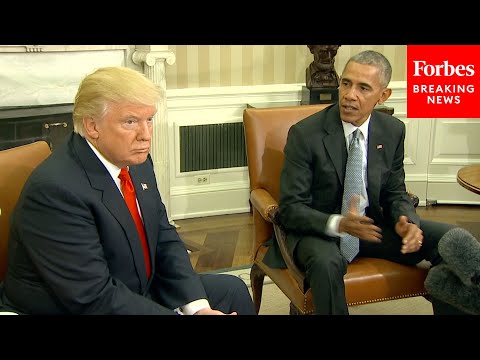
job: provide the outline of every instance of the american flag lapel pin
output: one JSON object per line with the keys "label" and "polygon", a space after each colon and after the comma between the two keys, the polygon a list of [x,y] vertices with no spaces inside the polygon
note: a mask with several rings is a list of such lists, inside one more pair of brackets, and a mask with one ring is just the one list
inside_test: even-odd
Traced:
{"label": "american flag lapel pin", "polygon": [[142,190],[147,190],[148,189],[148,185],[145,183],[141,183]]}
{"label": "american flag lapel pin", "polygon": [[376,148],[380,150],[381,149],[383,149],[383,144],[377,144]]}

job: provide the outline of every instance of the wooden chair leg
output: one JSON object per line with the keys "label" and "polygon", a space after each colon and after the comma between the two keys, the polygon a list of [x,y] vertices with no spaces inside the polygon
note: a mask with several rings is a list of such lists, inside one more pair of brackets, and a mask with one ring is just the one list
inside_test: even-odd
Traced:
{"label": "wooden chair leg", "polygon": [[264,282],[265,273],[254,263],[250,272],[250,279],[252,290],[252,295],[255,308],[257,315],[259,312],[261,303],[263,286]]}
{"label": "wooden chair leg", "polygon": [[290,303],[290,315],[301,315],[301,312],[292,304],[294,303]]}

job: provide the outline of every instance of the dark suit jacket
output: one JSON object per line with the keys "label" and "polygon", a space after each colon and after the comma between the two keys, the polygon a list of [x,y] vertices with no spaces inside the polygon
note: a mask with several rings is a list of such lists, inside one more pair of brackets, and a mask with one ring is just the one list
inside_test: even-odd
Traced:
{"label": "dark suit jacket", "polygon": [[[292,250],[303,235],[311,235],[326,239],[336,240],[337,238],[327,236],[324,231],[330,214],[340,214],[343,192],[343,184],[347,158],[345,138],[337,103],[297,123],[290,128],[284,152],[285,157],[280,181],[279,219],[287,233],[287,243]],[[407,215],[410,220],[418,225],[420,220],[405,189],[404,154],[405,124],[398,119],[382,112],[373,111],[369,125],[367,174],[369,205],[367,213],[380,228],[393,227],[400,215]],[[274,267],[285,267],[275,240],[264,260]]]}
{"label": "dark suit jacket", "polygon": [[[198,275],[194,271],[185,247],[174,227],[170,225],[157,186],[151,157],[144,164],[129,167],[145,225],[152,265],[152,275],[148,281],[139,236],[124,199],[110,175],[83,138],[75,133],[66,142],[55,150],[49,158],[36,168],[24,187],[14,214],[9,243],[9,264],[5,281],[4,302],[16,311],[31,314],[175,314],[170,310],[207,296]],[[142,189],[141,183],[148,185],[146,189]]]}

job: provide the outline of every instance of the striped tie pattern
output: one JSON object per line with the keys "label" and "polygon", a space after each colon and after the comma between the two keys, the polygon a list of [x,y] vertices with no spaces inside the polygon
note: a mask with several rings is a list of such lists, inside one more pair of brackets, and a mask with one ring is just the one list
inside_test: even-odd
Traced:
{"label": "striped tie pattern", "polygon": [[[344,181],[344,192],[342,202],[342,208],[341,213],[346,214],[348,213],[351,200],[354,195],[361,196],[362,182],[362,151],[360,141],[361,132],[358,128],[353,134],[353,137],[349,145],[349,150]],[[359,241],[358,237],[347,234],[342,236],[340,242],[340,250],[343,255],[350,263],[359,251]]]}

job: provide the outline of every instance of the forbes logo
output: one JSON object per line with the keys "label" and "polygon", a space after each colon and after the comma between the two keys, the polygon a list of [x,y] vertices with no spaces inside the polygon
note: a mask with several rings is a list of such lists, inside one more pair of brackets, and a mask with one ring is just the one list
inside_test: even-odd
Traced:
{"label": "forbes logo", "polygon": [[425,76],[429,77],[434,76],[446,76],[448,77],[456,75],[457,76],[475,76],[474,66],[473,64],[465,65],[460,64],[456,66],[450,65],[447,60],[443,61],[443,64],[431,65],[422,60],[420,61],[414,59],[414,71],[413,76]]}

